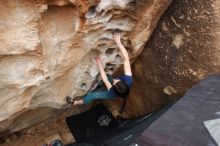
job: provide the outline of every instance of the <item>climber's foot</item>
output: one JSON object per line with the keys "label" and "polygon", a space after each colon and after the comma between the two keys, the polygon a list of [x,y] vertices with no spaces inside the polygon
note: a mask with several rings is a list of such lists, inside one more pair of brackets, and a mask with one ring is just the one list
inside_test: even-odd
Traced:
{"label": "climber's foot", "polygon": [[74,104],[74,99],[72,97],[68,96],[66,98],[67,103],[70,104]]}

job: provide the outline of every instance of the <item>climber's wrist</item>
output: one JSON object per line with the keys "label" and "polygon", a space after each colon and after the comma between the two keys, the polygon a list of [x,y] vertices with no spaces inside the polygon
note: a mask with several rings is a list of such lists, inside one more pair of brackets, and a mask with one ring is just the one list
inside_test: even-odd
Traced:
{"label": "climber's wrist", "polygon": [[115,41],[117,45],[121,45],[121,43],[122,45],[121,40],[115,40]]}

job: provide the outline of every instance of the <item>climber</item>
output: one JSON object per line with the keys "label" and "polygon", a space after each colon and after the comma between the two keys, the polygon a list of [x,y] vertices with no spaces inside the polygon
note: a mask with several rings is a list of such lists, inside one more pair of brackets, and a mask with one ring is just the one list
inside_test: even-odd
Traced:
{"label": "climber", "polygon": [[133,81],[132,75],[130,62],[127,50],[125,48],[121,42],[121,38],[120,33],[114,33],[113,38],[113,39],[119,48],[121,53],[124,60],[124,75],[121,76],[113,79],[112,81],[109,80],[103,68],[102,63],[101,57],[99,56],[96,57],[95,60],[99,68],[100,73],[102,80],[106,86],[108,90],[109,91],[103,91],[91,92],[86,95],[81,99],[79,100],[75,100],[68,96],[67,95],[66,99],[68,103],[72,103],[74,105],[84,104],[88,104],[95,100],[100,99],[113,99],[117,97],[120,97],[124,99],[128,97],[129,92]]}

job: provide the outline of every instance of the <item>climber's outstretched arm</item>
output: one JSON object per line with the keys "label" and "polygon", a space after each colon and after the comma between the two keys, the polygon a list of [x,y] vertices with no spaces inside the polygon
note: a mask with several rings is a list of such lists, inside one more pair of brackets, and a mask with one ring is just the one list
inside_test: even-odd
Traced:
{"label": "climber's outstretched arm", "polygon": [[132,75],[131,67],[130,63],[129,56],[127,51],[121,42],[121,38],[120,33],[114,33],[113,38],[119,48],[124,60],[124,69],[125,75],[133,76]]}
{"label": "climber's outstretched arm", "polygon": [[100,56],[97,56],[96,58],[96,62],[99,68],[100,74],[102,79],[106,86],[109,91],[112,86],[108,79],[106,74],[101,63],[101,60]]}

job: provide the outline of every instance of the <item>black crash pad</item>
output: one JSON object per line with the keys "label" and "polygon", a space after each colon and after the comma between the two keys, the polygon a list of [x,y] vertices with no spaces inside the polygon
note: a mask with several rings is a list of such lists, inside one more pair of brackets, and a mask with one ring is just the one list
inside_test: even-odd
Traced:
{"label": "black crash pad", "polygon": [[87,141],[91,138],[96,137],[100,135],[102,135],[102,133],[115,128],[118,126],[118,122],[112,115],[104,106],[100,105],[99,105],[94,108],[90,110],[80,114],[69,117],[67,117],[66,121],[72,134],[73,134],[77,142],[82,142]]}
{"label": "black crash pad", "polygon": [[211,137],[204,126],[203,121],[205,121],[220,118],[219,111],[220,113],[220,75],[214,75],[209,77],[208,77],[195,86],[186,93],[184,97],[183,97],[176,103],[165,113],[159,118],[148,128],[147,128],[135,142],[140,145],[147,146],[218,146]]}
{"label": "black crash pad", "polygon": [[165,112],[167,111],[172,104],[168,105],[159,111],[158,112],[147,115],[146,116],[135,119],[128,119],[123,122],[122,120],[117,127],[118,128],[113,128],[110,130],[105,131],[102,135],[95,136],[91,138],[87,139],[85,139],[85,141],[81,143],[74,143],[67,145],[70,146],[130,146],[130,145],[141,133],[159,117]]}

